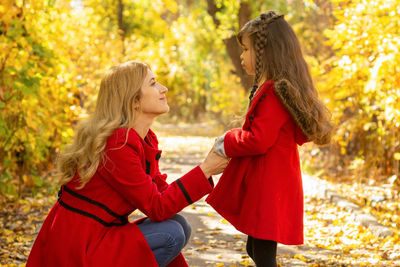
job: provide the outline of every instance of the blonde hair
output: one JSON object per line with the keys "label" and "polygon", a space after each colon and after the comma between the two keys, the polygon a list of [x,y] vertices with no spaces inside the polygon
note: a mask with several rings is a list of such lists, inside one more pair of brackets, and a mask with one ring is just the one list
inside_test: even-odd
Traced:
{"label": "blonde hair", "polygon": [[90,180],[95,173],[104,155],[104,151],[108,137],[118,128],[129,128],[134,119],[135,107],[134,103],[140,99],[141,92],[141,88],[148,71],[148,65],[140,62],[131,61],[112,67],[105,75],[101,82],[94,113],[86,120],[79,123],[73,142],[66,146],[65,150],[60,154],[57,160],[57,177],[61,185],[65,184],[72,180],[77,171],[80,178],[80,184],[79,189],[84,187],[86,183]]}

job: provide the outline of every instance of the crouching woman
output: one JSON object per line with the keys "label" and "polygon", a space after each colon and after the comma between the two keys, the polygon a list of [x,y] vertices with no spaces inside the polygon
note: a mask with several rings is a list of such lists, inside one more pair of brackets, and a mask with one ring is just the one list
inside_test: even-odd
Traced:
{"label": "crouching woman", "polygon": [[[211,191],[213,187],[212,175],[221,173],[229,161],[211,151],[202,163],[174,182],[167,184],[166,175],[160,173],[158,163],[161,154],[156,135],[150,129],[153,120],[159,115],[169,111],[166,96],[167,88],[158,83],[155,76],[146,64],[132,61],[111,68],[102,80],[94,114],[78,126],[74,141],[60,154],[57,164],[58,175],[62,184],[57,202],[47,216],[31,250],[27,263],[27,267],[46,266],[116,266],[120,267],[127,266],[188,266],[181,252],[190,235],[190,225],[178,212],[188,205],[198,200]],[[144,213],[147,217],[130,223],[127,216],[137,209]]]}

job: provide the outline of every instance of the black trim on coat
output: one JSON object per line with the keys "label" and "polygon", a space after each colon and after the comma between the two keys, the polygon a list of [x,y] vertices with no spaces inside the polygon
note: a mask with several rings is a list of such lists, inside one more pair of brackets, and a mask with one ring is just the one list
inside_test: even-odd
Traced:
{"label": "black trim on coat", "polygon": [[193,202],[185,188],[179,178],[178,180],[177,178],[176,182],[177,184],[181,190],[186,199],[189,203],[190,204],[194,203]]}
{"label": "black trim on coat", "polygon": [[[64,185],[60,190],[61,192],[60,197],[61,199],[62,191],[64,191],[68,193],[72,196],[87,202],[91,204],[95,205],[101,208],[108,213],[114,217],[120,220],[122,224],[126,224],[128,221],[126,217],[128,215],[120,215],[113,211],[105,205],[99,202],[82,195],[72,190],[66,186]],[[65,202],[62,202],[66,205],[68,205],[64,203]]]}
{"label": "black trim on coat", "polygon": [[147,159],[146,161],[146,174],[150,175],[150,172],[151,164]]}
{"label": "black trim on coat", "polygon": [[108,223],[96,216],[92,214],[82,210],[70,206],[61,200],[58,200],[59,204],[68,210],[90,218],[95,220],[103,225],[107,227],[116,226],[121,226],[126,224],[127,222],[127,220],[120,223]]}

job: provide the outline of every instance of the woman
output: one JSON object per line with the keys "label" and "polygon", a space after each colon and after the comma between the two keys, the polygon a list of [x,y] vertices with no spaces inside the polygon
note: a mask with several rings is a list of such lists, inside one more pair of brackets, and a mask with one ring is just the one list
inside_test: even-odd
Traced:
{"label": "woman", "polygon": [[[59,157],[57,167],[61,185],[58,201],[47,216],[29,255],[27,266],[188,266],[180,252],[190,236],[190,227],[184,218],[176,213],[210,192],[214,186],[210,175],[221,173],[227,165],[227,160],[211,151],[203,162],[181,178],[170,184],[166,184],[166,175],[160,173],[158,163],[161,154],[156,136],[150,129],[153,120],[159,115],[170,111],[165,95],[167,89],[156,81],[155,77],[146,64],[131,61],[110,69],[101,82],[95,112],[89,119],[80,124],[74,140]],[[127,216],[137,208],[149,217],[135,222],[128,222]]]}

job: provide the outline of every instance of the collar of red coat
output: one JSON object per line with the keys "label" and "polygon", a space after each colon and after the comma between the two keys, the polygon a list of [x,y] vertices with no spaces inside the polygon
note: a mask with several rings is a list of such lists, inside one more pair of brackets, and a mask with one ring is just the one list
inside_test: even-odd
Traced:
{"label": "collar of red coat", "polygon": [[[132,128],[126,129],[128,128],[117,128],[114,132],[111,137],[114,139],[119,140],[124,139],[129,144],[134,144],[140,142],[145,143],[148,145],[150,145],[153,147],[158,147],[158,140],[154,132],[150,129],[144,139]],[[146,141],[144,140],[149,140],[149,144],[146,143]]]}
{"label": "collar of red coat", "polygon": [[[290,105],[289,99],[285,99],[281,92],[284,90],[282,86],[286,84],[286,81],[279,81],[276,83],[273,81],[265,81],[260,87],[257,91],[253,99],[250,107],[247,113],[246,117],[246,121],[248,121],[248,116],[254,112],[255,107],[260,100],[260,99],[265,97],[269,94],[274,93],[285,108],[289,113],[294,121],[296,126],[295,129],[295,140],[298,146],[310,141],[305,133],[306,131],[305,126],[301,121],[301,113],[293,111],[295,109],[295,105]],[[278,88],[278,93],[277,91]]]}
{"label": "collar of red coat", "polygon": [[122,142],[127,144],[135,148],[139,146],[143,147],[145,154],[146,159],[153,161],[153,159],[158,160],[161,156],[162,151],[158,149],[158,141],[157,137],[154,132],[150,128],[144,139],[132,128],[128,129],[124,128],[117,128],[114,132],[110,138],[120,144]]}
{"label": "collar of red coat", "polygon": [[274,81],[265,81],[256,92],[252,100],[252,102],[247,114],[251,114],[253,111],[256,105],[261,98],[262,97],[264,97],[274,89]]}

